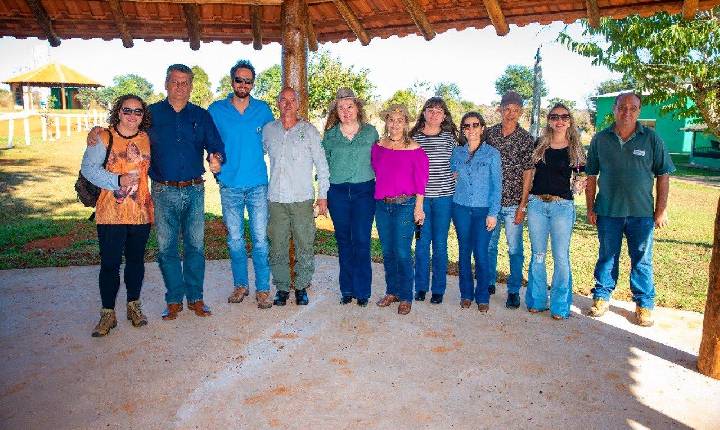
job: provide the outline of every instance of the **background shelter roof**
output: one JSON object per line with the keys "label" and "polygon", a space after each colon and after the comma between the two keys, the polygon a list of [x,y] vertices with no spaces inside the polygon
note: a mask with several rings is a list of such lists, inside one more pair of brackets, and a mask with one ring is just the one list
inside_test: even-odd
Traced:
{"label": "background shelter roof", "polygon": [[[130,48],[133,39],[155,40],[188,40],[193,49],[199,49],[199,41],[212,41],[253,43],[256,49],[269,42],[282,42],[281,0],[0,0],[0,36],[47,38],[52,46],[57,46],[62,39],[75,38],[122,39],[125,46]],[[436,34],[452,29],[479,28],[494,25],[498,35],[505,35],[509,30],[509,24],[523,25],[559,21],[569,23],[581,18],[588,18],[591,24],[597,23],[600,17],[622,18],[630,14],[650,15],[660,11],[682,13],[691,18],[697,10],[706,10],[720,4],[720,0],[556,0],[552,2],[545,0],[307,0],[309,21],[307,25],[311,49],[321,42],[359,39],[364,46],[373,38],[419,34],[429,40]]]}
{"label": "background shelter roof", "polygon": [[16,76],[6,80],[3,82],[8,84],[15,83],[26,86],[45,87],[52,87],[62,85],[72,87],[102,87],[103,85],[89,78],[69,67],[58,63],[49,63],[31,71]]}

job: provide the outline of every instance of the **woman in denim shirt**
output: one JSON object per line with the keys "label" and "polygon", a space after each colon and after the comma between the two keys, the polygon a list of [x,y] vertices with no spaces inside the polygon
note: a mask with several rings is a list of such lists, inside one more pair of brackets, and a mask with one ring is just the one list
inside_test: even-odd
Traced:
{"label": "woman in denim shirt", "polygon": [[[502,179],[500,154],[498,150],[482,141],[485,124],[483,117],[478,112],[469,112],[462,117],[461,124],[460,146],[454,149],[451,159],[451,169],[457,179],[456,190],[453,199],[452,218],[456,229],[459,246],[459,283],[461,298],[461,308],[469,308],[474,300],[477,304],[479,312],[489,311],[488,245],[492,231],[496,226],[501,200]],[[475,261],[475,277],[471,270],[471,258],[474,254]]]}
{"label": "woman in denim shirt", "polygon": [[[518,211],[527,211],[528,219],[528,228],[532,251],[526,296],[526,302],[530,313],[538,313],[548,309],[546,258],[548,236],[551,240],[554,265],[550,297],[550,311],[553,319],[559,320],[568,318],[572,301],[572,280],[569,255],[570,240],[575,218],[572,177],[574,170],[577,176],[584,172],[585,154],[572,115],[567,107],[559,103],[550,110],[547,123],[532,155],[532,160],[535,167],[531,182],[528,177],[523,185],[523,192]],[[577,191],[582,191],[582,181],[576,181]]]}

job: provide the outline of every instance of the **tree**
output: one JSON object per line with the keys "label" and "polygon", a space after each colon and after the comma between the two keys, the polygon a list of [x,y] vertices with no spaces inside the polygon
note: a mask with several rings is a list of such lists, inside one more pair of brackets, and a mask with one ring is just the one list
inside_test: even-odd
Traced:
{"label": "tree", "polygon": [[101,90],[93,88],[81,88],[78,92],[76,98],[80,103],[83,109],[90,109],[99,106],[103,105]]}
{"label": "tree", "polygon": [[451,100],[459,101],[461,92],[457,84],[452,82],[440,82],[435,86],[434,91],[434,96],[441,97],[447,102]]}
{"label": "tree", "polygon": [[548,109],[551,109],[555,104],[559,103],[564,105],[570,110],[574,110],[576,107],[576,102],[570,100],[557,97],[547,99],[547,103]]}
{"label": "tree", "polygon": [[133,94],[138,96],[145,100],[150,99],[153,94],[153,85],[143,77],[135,74],[128,74],[113,77],[113,81],[114,85],[99,90],[99,100],[106,105],[112,104],[118,97],[128,94]]}
{"label": "tree", "polygon": [[229,93],[233,92],[230,77],[229,75],[224,75],[220,81],[216,89],[216,93],[215,100],[224,99]]}
{"label": "tree", "polygon": [[[532,100],[533,90],[533,70],[527,66],[519,65],[509,65],[502,74],[495,82],[496,93],[501,96],[511,90],[515,91],[528,101]],[[540,80],[540,93],[542,97],[547,96],[547,91],[544,80]]]}
{"label": "tree", "polygon": [[0,107],[8,109],[13,107],[14,103],[13,96],[12,98],[12,93],[8,90],[4,89],[0,89]]}
{"label": "tree", "polygon": [[584,29],[581,40],[576,40],[565,31],[558,36],[559,41],[572,51],[592,59],[592,64],[605,66],[612,71],[619,72],[636,83],[634,90],[649,93],[644,102],[661,105],[661,112],[673,112],[676,116],[706,122],[709,132],[720,136],[720,6],[711,10],[698,12],[693,20],[684,20],[680,14],[672,15],[662,12],[650,17],[630,16],[621,20],[603,19],[597,28],[590,27],[587,22],[583,22]]}
{"label": "tree", "polygon": [[[281,69],[279,65],[273,65],[273,66],[263,71],[256,76],[253,92],[253,95],[259,99],[266,101],[271,108],[275,117],[279,117],[279,112],[277,106],[277,98],[280,92],[282,86],[281,79]],[[228,77],[228,84],[229,82],[229,75]]]}
{"label": "tree", "polygon": [[196,65],[191,68],[193,72],[193,86],[189,101],[204,108],[206,108],[212,102],[213,96],[208,75],[201,67]]}

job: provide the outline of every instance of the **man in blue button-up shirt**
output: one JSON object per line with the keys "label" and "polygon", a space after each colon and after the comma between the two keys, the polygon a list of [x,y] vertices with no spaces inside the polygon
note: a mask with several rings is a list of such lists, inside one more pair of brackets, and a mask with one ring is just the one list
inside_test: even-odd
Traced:
{"label": "man in blue button-up shirt", "polygon": [[262,140],[262,127],[274,119],[271,111],[266,102],[253,98],[250,94],[254,84],[255,70],[250,61],[240,60],[231,68],[230,74],[233,93],[211,105],[208,110],[221,136],[226,152],[226,158],[222,171],[218,176],[224,221],[228,230],[227,241],[231,262],[234,290],[228,299],[228,303],[240,303],[249,292],[246,246],[244,236],[244,213],[247,206],[252,244],[252,256],[255,275],[256,299],[259,308],[266,309],[272,307],[272,302],[269,298],[269,277],[267,226],[268,220],[268,200],[267,196],[268,182],[267,168],[264,160]]}
{"label": "man in blue button-up shirt", "polygon": [[[205,264],[204,249],[204,172],[203,157],[206,150],[211,173],[218,174],[225,156],[223,144],[212,120],[207,111],[189,102],[193,77],[191,69],[181,64],[174,64],[167,68],[166,82],[167,98],[148,107],[153,123],[148,131],[151,141],[152,158],[149,174],[152,180],[152,195],[155,206],[155,220],[159,251],[158,261],[167,291],[165,296],[167,307],[162,316],[166,320],[175,319],[182,308],[183,298],[187,298],[188,307],[199,316],[211,315],[209,308],[203,303],[203,288]],[[183,260],[181,265],[178,247],[181,234],[183,239]]]}

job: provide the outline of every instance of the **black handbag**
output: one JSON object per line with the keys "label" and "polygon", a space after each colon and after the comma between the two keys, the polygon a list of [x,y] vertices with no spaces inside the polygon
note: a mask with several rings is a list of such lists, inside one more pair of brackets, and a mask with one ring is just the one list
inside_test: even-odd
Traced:
{"label": "black handbag", "polygon": [[[75,185],[75,190],[79,201],[86,207],[95,207],[101,191],[101,188],[92,183],[79,172]],[[104,161],[102,165],[103,169],[106,167],[112,146],[113,142],[112,134],[108,129],[109,135],[109,141]],[[90,219],[94,218],[92,215]]]}

